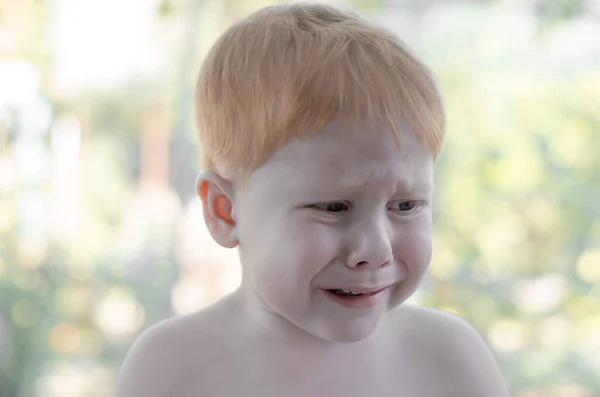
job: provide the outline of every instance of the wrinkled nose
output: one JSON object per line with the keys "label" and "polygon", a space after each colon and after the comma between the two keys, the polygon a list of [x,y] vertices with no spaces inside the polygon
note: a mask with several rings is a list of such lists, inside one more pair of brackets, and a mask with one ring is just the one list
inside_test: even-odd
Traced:
{"label": "wrinkled nose", "polygon": [[357,227],[354,231],[350,245],[350,252],[347,259],[347,265],[352,268],[361,267],[366,267],[375,268],[385,266],[393,262],[393,255],[391,241],[391,231],[389,227],[381,222],[373,222],[373,224],[367,226]]}

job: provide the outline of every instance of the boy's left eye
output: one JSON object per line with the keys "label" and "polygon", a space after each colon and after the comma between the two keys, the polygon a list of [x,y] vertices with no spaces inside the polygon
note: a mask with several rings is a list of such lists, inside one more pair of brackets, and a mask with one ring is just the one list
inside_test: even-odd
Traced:
{"label": "boy's left eye", "polygon": [[394,204],[394,209],[395,209],[402,212],[408,212],[413,210],[421,204],[417,201],[412,200],[410,201],[405,201],[399,202]]}

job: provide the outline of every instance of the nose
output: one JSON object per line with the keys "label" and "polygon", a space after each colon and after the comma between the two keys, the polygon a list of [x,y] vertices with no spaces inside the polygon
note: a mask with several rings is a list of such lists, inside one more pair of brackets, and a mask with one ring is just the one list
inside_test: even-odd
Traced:
{"label": "nose", "polygon": [[393,263],[393,254],[391,242],[391,229],[383,222],[373,222],[369,225],[357,226],[353,234],[350,245],[350,252],[347,259],[347,266],[353,268],[360,267],[379,268]]}

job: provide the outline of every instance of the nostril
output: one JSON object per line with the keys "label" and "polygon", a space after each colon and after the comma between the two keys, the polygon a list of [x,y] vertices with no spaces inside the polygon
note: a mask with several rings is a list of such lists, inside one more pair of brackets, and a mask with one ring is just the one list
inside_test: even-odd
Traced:
{"label": "nostril", "polygon": [[[357,263],[352,267],[362,267],[369,266],[370,264],[370,262],[366,261],[361,261]],[[391,262],[390,261],[386,261],[382,263],[380,263],[378,267],[385,267],[389,265],[390,265]]]}

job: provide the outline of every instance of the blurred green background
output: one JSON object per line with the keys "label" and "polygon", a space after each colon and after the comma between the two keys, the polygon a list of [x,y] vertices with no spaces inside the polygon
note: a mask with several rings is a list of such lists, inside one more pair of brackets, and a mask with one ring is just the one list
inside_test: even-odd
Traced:
{"label": "blurred green background", "polygon": [[[204,227],[199,200],[194,195],[194,179],[199,168],[193,118],[193,90],[197,69],[209,46],[232,21],[274,1],[209,0],[0,0],[0,397],[106,397],[112,395],[118,368],[134,338],[146,327],[169,316],[188,313],[210,304],[236,287],[240,276],[236,252],[215,246]],[[600,396],[600,2],[591,0],[403,1],[353,1],[348,2],[397,32],[438,75],[448,108],[449,128],[445,147],[437,165],[437,196],[435,206],[435,254],[425,284],[410,301],[458,313],[473,324],[493,347],[515,397]]]}

